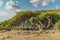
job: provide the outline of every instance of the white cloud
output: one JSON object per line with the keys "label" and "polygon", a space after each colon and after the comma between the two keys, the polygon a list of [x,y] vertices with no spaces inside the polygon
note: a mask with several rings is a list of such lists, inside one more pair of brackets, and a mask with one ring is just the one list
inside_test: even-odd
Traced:
{"label": "white cloud", "polygon": [[14,13],[10,13],[10,12],[3,10],[5,11],[0,11],[0,22],[7,20],[11,18],[15,15]]}
{"label": "white cloud", "polygon": [[16,1],[16,5],[20,4],[19,3],[19,1]]}
{"label": "white cloud", "polygon": [[10,10],[21,11],[20,6],[19,8],[16,4],[19,2],[16,3],[12,0],[11,0],[7,2],[5,7],[6,7],[7,10]]}
{"label": "white cloud", "polygon": [[39,7],[37,6],[41,4],[42,6],[46,6],[50,3],[54,3],[56,1],[54,0],[30,0],[30,4],[31,2],[33,6],[37,7]]}
{"label": "white cloud", "polygon": [[48,3],[46,1],[42,1],[42,6],[46,6]]}
{"label": "white cloud", "polygon": [[52,4],[53,3],[57,0],[52,0]]}
{"label": "white cloud", "polygon": [[2,6],[3,5],[3,1],[1,0],[0,1],[0,6]]}
{"label": "white cloud", "polygon": [[16,3],[19,3],[19,1],[16,1]]}
{"label": "white cloud", "polygon": [[37,7],[40,1],[41,0],[30,0],[30,3],[34,4],[32,5],[36,7]]}
{"label": "white cloud", "polygon": [[[20,7],[19,7],[15,4],[18,4],[18,0],[17,2],[16,0],[17,3],[16,3],[12,0],[8,1],[7,1],[5,5],[5,9],[2,11],[0,11],[0,22],[7,20],[13,17],[16,13],[17,12],[21,11]],[[2,5],[2,4],[1,3],[1,5]]]}

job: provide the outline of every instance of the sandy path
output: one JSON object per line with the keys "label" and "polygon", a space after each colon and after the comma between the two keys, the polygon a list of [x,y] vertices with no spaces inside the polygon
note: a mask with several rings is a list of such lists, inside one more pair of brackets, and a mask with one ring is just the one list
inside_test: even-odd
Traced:
{"label": "sandy path", "polygon": [[32,32],[34,31],[18,31],[14,30],[12,31],[0,32],[0,40],[60,40],[60,32],[56,31],[57,32],[53,31],[52,31],[47,32],[49,31],[45,32],[40,31],[42,32],[36,31]]}

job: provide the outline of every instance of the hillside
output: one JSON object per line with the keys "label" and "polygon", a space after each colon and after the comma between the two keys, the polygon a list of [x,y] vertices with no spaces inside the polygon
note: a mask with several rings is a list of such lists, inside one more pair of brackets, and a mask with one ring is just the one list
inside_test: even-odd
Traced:
{"label": "hillside", "polygon": [[[46,30],[46,29],[53,29],[55,27],[55,24],[58,29],[60,27],[58,23],[58,21],[60,21],[60,10],[42,10],[42,11],[21,11],[21,12],[17,12],[16,15],[13,18],[0,23],[0,30],[11,30],[11,29],[17,29],[17,30],[38,30],[38,29],[43,29],[43,30]],[[57,24],[58,24],[58,25]],[[58,27],[57,26],[58,26]]]}

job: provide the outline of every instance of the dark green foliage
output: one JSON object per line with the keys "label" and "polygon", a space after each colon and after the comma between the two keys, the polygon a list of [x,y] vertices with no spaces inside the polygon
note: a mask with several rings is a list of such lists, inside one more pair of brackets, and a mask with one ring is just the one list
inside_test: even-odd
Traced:
{"label": "dark green foliage", "polygon": [[[56,22],[60,20],[60,10],[58,11],[57,10],[43,10],[43,11],[21,11],[21,12],[17,12],[16,15],[13,18],[0,23],[0,30],[4,30],[5,29],[9,30],[9,29],[13,29],[13,28],[18,29],[19,31],[20,27],[17,26],[23,26],[23,27],[35,27],[35,26],[38,27],[38,25],[40,25],[43,24],[44,25],[44,28],[50,28],[50,27],[53,27],[54,24],[56,24]],[[24,29],[24,28],[21,28],[21,29]],[[40,22],[42,23],[40,24]],[[42,27],[42,26],[41,27]],[[16,28],[15,27],[16,27]]]}

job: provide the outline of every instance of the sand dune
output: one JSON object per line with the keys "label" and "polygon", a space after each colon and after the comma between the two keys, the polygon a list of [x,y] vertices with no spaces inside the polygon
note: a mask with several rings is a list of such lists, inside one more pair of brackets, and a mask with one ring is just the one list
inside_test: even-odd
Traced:
{"label": "sand dune", "polygon": [[45,31],[46,32],[42,31],[26,31],[18,30],[20,31],[14,30],[10,31],[0,31],[0,40],[60,40],[60,32],[58,31],[53,30]]}

